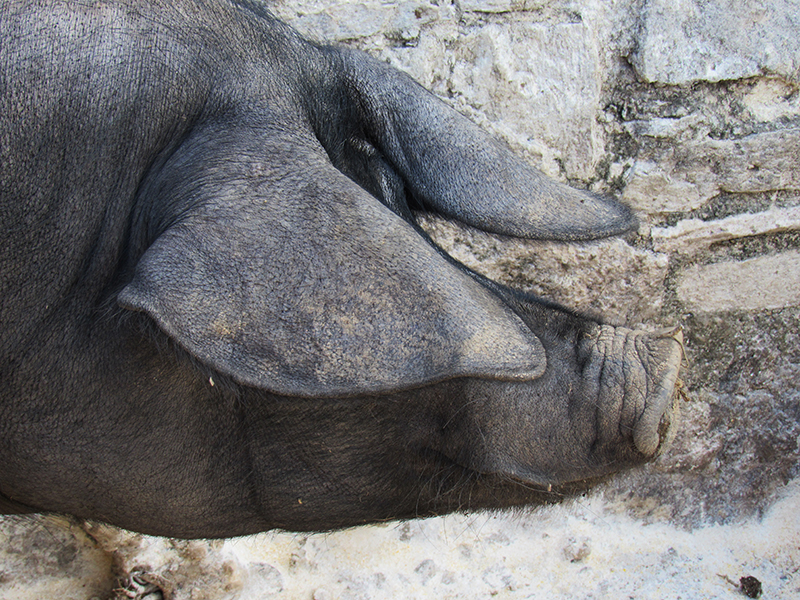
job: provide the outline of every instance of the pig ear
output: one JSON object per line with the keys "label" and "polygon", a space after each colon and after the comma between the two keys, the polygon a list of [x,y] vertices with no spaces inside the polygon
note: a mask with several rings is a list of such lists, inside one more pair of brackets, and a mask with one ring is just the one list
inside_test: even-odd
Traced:
{"label": "pig ear", "polygon": [[350,80],[348,86],[360,111],[366,133],[401,175],[415,198],[428,209],[490,232],[534,239],[575,240],[595,239],[620,234],[634,228],[637,222],[630,209],[610,198],[575,189],[552,180],[524,162],[466,118],[449,107],[406,75],[361,53],[344,49],[342,53]]}
{"label": "pig ear", "polygon": [[[447,260],[412,227],[331,166],[322,152],[279,146],[259,149],[270,164],[247,163],[240,148],[236,161],[204,159],[202,171],[186,173],[186,181],[203,181],[203,202],[158,237],[139,260],[132,280],[117,297],[121,307],[148,313],[162,329],[199,360],[242,383],[287,396],[334,397],[399,390],[460,376],[524,380],[536,378],[545,370],[545,353],[538,339],[512,310],[472,277]],[[161,188],[177,190],[181,186],[168,182]],[[291,164],[302,165],[302,173],[292,169]]]}

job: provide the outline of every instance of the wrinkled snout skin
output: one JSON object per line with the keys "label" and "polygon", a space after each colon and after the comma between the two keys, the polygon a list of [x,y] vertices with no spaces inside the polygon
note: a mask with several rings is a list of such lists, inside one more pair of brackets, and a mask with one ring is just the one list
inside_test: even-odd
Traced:
{"label": "wrinkled snout skin", "polygon": [[552,182],[401,73],[358,52],[306,42],[255,1],[210,0],[74,2],[0,2],[0,207],[3,217],[0,275],[0,513],[57,512],[103,521],[144,533],[182,537],[227,537],[272,529],[325,530],[385,520],[554,501],[592,481],[657,457],[674,433],[676,383],[683,351],[680,329],[649,333],[605,325],[485,279],[441,252],[416,224],[415,211],[430,211],[500,235],[579,242],[623,233],[636,225],[631,211],[614,201]]}

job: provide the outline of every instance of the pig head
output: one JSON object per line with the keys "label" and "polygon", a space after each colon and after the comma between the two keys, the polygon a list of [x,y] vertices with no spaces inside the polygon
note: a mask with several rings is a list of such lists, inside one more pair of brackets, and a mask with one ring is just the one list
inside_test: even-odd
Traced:
{"label": "pig head", "polygon": [[680,332],[645,333],[598,323],[486,279],[446,255],[418,228],[415,212],[430,211],[493,233],[527,238],[579,241],[624,233],[635,224],[631,211],[611,199],[572,189],[546,178],[405,75],[359,52],[307,42],[252,0],[213,0],[69,2],[11,0],[0,3],[0,171],[0,274],[0,508],[6,512],[54,511],[108,522],[145,533],[189,537],[226,537],[275,528],[318,530],[467,509],[549,501],[589,480],[653,459],[673,430],[673,392],[681,356]]}

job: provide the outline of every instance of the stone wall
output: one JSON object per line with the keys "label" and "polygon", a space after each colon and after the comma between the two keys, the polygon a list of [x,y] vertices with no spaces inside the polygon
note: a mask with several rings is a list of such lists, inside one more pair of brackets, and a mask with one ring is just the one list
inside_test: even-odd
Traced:
{"label": "stone wall", "polygon": [[[739,576],[757,574],[772,598],[800,596],[800,447],[800,1],[706,0],[397,0],[281,0],[272,10],[308,36],[361,48],[401,68],[550,175],[578,186],[616,195],[638,210],[640,229],[626,238],[576,245],[510,240],[427,219],[424,225],[450,254],[493,278],[613,322],[654,326],[684,324],[687,355],[682,425],[670,451],[655,464],[618,477],[585,498],[558,507],[498,516],[454,517],[319,536],[266,535],[233,544],[175,543],[130,535],[103,527],[87,529],[122,571],[138,570],[171,581],[174,598],[301,598],[484,597],[555,598],[606,597],[735,597]],[[61,538],[71,526],[12,518],[4,523],[0,535],[15,535],[0,564],[0,572],[40,551],[52,558],[40,532],[52,530],[55,546],[77,548],[64,564],[83,564],[82,552],[97,549],[79,528],[72,546]],[[19,596],[5,595],[0,573],[0,597],[27,598],[24,584],[5,585]],[[55,581],[68,570],[55,567],[40,576]]]}

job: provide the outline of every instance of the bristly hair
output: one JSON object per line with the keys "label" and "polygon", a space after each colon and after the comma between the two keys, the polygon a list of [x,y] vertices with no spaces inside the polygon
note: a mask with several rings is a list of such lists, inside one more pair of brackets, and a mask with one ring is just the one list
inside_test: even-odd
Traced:
{"label": "bristly hair", "polygon": [[[216,370],[204,363],[182,347],[167,334],[146,314],[121,308],[115,302],[103,304],[103,317],[114,322],[119,329],[126,329],[141,337],[142,341],[153,345],[159,354],[172,357],[179,364],[185,365],[196,372],[214,388],[221,398],[228,402],[244,402],[248,387],[238,383],[231,377]],[[258,389],[259,393],[266,393]]]}

